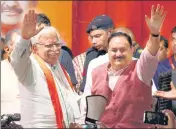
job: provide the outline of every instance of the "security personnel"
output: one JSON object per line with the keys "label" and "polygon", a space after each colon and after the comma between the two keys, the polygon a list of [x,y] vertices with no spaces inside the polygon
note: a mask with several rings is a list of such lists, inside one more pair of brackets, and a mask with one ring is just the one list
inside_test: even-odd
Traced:
{"label": "security personnel", "polygon": [[114,25],[112,19],[108,16],[104,15],[100,15],[100,16],[95,17],[89,24],[86,31],[89,36],[89,41],[94,45],[91,48],[90,47],[86,53],[86,56],[84,64],[83,77],[83,81],[80,87],[80,91],[83,93],[86,82],[86,78],[88,65],[90,61],[98,57],[98,56],[106,54],[107,50],[108,43],[108,39],[110,35],[114,28]]}

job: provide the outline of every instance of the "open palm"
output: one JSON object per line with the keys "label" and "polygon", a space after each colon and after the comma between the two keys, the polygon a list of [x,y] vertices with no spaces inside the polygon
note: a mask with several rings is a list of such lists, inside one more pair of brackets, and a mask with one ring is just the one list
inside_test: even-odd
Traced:
{"label": "open palm", "polygon": [[167,14],[167,13],[168,12],[164,11],[164,7],[162,5],[161,8],[159,4],[158,4],[156,9],[154,5],[152,5],[151,12],[151,16],[150,20],[146,14],[145,16],[146,22],[151,34],[157,34],[155,35],[159,34],[160,30],[160,28],[161,28],[165,18]]}
{"label": "open palm", "polygon": [[26,14],[25,15],[22,26],[22,37],[25,39],[29,39],[40,32],[43,28],[44,27],[40,28],[37,28],[36,30],[37,19],[37,15],[34,10],[28,10],[30,11]]}

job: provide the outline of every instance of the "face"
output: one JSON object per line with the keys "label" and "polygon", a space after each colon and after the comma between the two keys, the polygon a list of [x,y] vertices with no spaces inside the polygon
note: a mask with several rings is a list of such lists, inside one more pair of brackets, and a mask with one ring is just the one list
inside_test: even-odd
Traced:
{"label": "face", "polygon": [[110,33],[106,31],[101,29],[102,30],[94,30],[90,32],[89,37],[89,41],[94,45],[92,46],[99,50],[107,50],[108,44],[108,39],[110,35]]}
{"label": "face", "polygon": [[175,55],[176,55],[176,33],[172,33],[172,41],[171,39],[172,45],[172,50]]}
{"label": "face", "polygon": [[29,10],[29,3],[32,1],[19,1],[13,0],[15,1],[1,1],[1,21],[3,24],[12,25],[18,24],[23,18],[25,13]]}
{"label": "face", "polygon": [[60,52],[61,46],[61,45],[58,41],[57,34],[54,32],[50,32],[46,34],[42,34],[42,35],[39,39],[39,40],[36,45],[37,47],[36,53],[46,62],[52,65],[56,64],[58,60]]}
{"label": "face", "polygon": [[162,41],[164,40],[160,41],[160,45],[159,52],[158,60],[161,61],[167,58],[167,49],[164,45],[164,41]]}
{"label": "face", "polygon": [[111,66],[114,70],[118,70],[123,68],[130,64],[132,60],[132,48],[131,48],[129,43],[127,39],[125,37],[121,36],[120,37],[116,37],[112,38],[110,42],[109,41],[108,54],[110,61]]}
{"label": "face", "polygon": [[37,24],[36,29],[38,29],[38,28],[47,26],[49,26],[43,23],[40,24]]}
{"label": "face", "polygon": [[19,39],[19,35],[17,33],[13,33],[12,36],[11,40],[8,42],[8,47],[7,44],[4,48],[5,52],[9,55],[10,55],[14,48],[15,42],[17,39],[18,37]]}

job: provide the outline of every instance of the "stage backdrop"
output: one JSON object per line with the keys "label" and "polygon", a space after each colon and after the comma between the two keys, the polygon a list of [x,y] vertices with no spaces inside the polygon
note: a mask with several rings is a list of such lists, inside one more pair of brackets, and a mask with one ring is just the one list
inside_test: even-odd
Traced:
{"label": "stage backdrop", "polygon": [[62,1],[57,1],[1,1],[1,35],[3,31],[5,33],[10,28],[17,27],[13,25],[12,26],[8,26],[2,23],[2,21],[7,24],[15,24],[12,22],[17,22],[20,18],[14,16],[16,15],[7,13],[7,9],[12,9],[13,12],[14,7],[20,8],[25,12],[31,8],[35,8],[37,12],[41,12],[46,14],[50,19],[52,25],[60,32],[62,39],[66,42],[67,46],[71,48],[73,53],[75,56],[87,50],[92,45],[88,41],[86,32],[86,28],[88,24],[95,16],[105,14],[110,16],[113,20],[116,27],[121,26],[126,26],[130,28],[134,33],[136,37],[137,41],[141,47],[145,47],[146,42],[148,38],[149,32],[146,27],[144,15],[147,14],[149,17],[150,15],[151,4],[159,4],[163,5],[168,10],[168,14],[164,23],[163,31],[160,33],[170,40],[170,32],[173,27],[176,26],[176,19],[175,15],[176,1],[108,1],[110,0],[104,1],[85,1],[81,0],[77,1]]}
{"label": "stage backdrop", "polygon": [[[27,1],[22,1],[14,0],[16,1],[11,1],[5,0],[7,1],[1,1],[1,36],[4,36],[8,29],[9,31],[10,27],[11,29],[18,28],[20,25],[17,26],[16,24],[21,22],[23,18],[23,15],[30,9],[35,9],[38,13],[40,12],[45,14],[50,18],[52,26],[53,26],[57,29],[61,36],[68,46],[68,47],[72,48],[72,1],[33,1],[31,0]],[[20,13],[16,11],[17,10],[21,10]]]}
{"label": "stage backdrop", "polygon": [[146,13],[149,17],[150,15],[151,4],[160,4],[164,6],[168,12],[161,34],[165,36],[166,38],[170,39],[170,32],[173,27],[176,26],[176,19],[175,14],[176,2],[174,1],[122,1],[80,1],[74,1],[73,4],[73,9],[72,13],[73,17],[73,21],[72,26],[73,26],[72,33],[72,45],[72,49],[75,55],[79,54],[82,52],[86,51],[91,45],[88,41],[86,32],[86,28],[88,24],[95,16],[103,14],[109,15],[113,20],[115,24],[116,27],[121,26],[126,26],[130,28],[134,33],[136,37],[137,42],[139,43],[141,47],[145,47],[146,42],[148,38],[149,32],[146,27],[145,20],[145,15]]}

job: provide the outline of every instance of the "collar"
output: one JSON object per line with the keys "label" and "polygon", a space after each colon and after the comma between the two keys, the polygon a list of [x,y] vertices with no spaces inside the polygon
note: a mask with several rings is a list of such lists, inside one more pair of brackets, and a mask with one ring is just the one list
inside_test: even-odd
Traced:
{"label": "collar", "polygon": [[117,71],[112,69],[112,66],[111,68],[109,63],[108,65],[107,70],[108,71],[108,75],[113,76],[117,76],[123,73],[123,72],[128,66],[128,65],[125,67],[119,70],[117,70]]}

